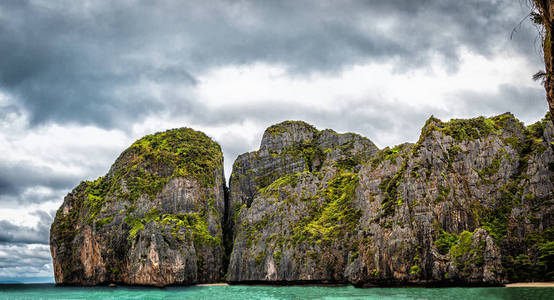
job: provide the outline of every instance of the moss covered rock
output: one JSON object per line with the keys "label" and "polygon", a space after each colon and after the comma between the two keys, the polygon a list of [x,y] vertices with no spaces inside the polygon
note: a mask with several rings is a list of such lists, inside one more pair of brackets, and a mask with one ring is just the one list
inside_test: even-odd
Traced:
{"label": "moss covered rock", "polygon": [[202,133],[187,128],[171,130],[142,138],[123,152],[105,176],[80,184],[66,196],[51,227],[51,245],[56,283],[87,285],[117,283],[150,285],[187,284],[219,281],[225,278],[231,282],[304,283],[351,283],[358,286],[409,284],[454,285],[500,285],[509,281],[554,280],[554,129],[549,117],[527,127],[508,113],[497,116],[445,122],[433,117],[426,122],[418,141],[380,150],[368,139],[352,133],[339,134],[332,130],[319,130],[303,121],[288,121],[271,126],[265,131],[259,150],[240,155],[234,163],[228,194],[225,190],[222,153],[218,145]]}
{"label": "moss covered rock", "polygon": [[[549,264],[540,260],[539,250],[550,241],[546,234],[553,225],[554,175],[549,165],[554,159],[553,128],[548,118],[526,127],[509,113],[493,117],[443,122],[435,118],[428,119],[417,143],[390,159],[377,159],[360,170],[359,196],[363,199],[362,217],[359,226],[360,237],[370,237],[360,250],[359,258],[350,266],[349,281],[359,285],[370,285],[384,283],[455,284],[495,285],[514,280],[553,280],[548,273]],[[522,269],[514,268],[514,259],[528,257],[529,261],[519,260],[535,271],[533,276],[520,276]],[[394,151],[386,150],[378,157],[394,155]],[[537,270],[545,270],[539,276]],[[529,239],[536,235],[536,240]]]}
{"label": "moss covered rock", "polygon": [[516,280],[552,280],[552,235],[554,207],[554,130],[548,116],[535,124],[525,126],[509,113],[489,118],[483,117],[445,122],[432,117],[426,123],[417,143],[400,145],[378,151],[368,140],[353,134],[338,134],[329,130],[319,131],[304,122],[286,122],[268,127],[259,150],[241,155],[235,162],[230,185],[230,200],[234,208],[234,240],[227,279],[233,282],[348,282],[360,286],[400,284],[497,285]]}
{"label": "moss covered rock", "polygon": [[340,134],[330,130],[318,130],[306,123],[288,121],[269,127],[265,132],[259,150],[241,155],[235,162],[230,184],[230,203],[239,209],[232,220],[234,227],[234,240],[227,279],[233,282],[256,281],[290,282],[345,281],[344,271],[349,259],[357,252],[357,240],[352,239],[361,215],[360,208],[355,202],[358,183],[358,172],[364,163],[371,160],[379,150],[370,140],[353,133]]}
{"label": "moss covered rock", "polygon": [[51,227],[51,247],[56,283],[61,284],[91,285],[117,283],[164,286],[171,284],[188,284],[220,281],[223,273],[223,240],[222,223],[225,202],[224,197],[223,157],[219,145],[203,133],[187,128],[181,128],[146,136],[134,143],[120,155],[107,174],[94,181],[83,182],[67,195]]}

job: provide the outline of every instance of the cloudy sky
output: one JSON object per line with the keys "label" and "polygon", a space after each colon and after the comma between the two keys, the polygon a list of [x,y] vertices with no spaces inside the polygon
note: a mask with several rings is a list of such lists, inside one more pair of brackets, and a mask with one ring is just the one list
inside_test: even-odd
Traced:
{"label": "cloudy sky", "polygon": [[542,85],[531,80],[531,75],[543,68],[537,31],[525,17],[530,10],[525,1],[504,0],[316,1],[110,1],[1,0],[0,8],[0,280],[53,280],[48,238],[52,217],[68,192],[82,180],[92,180],[104,174],[121,151],[142,135],[177,127],[191,127],[205,132],[221,144],[224,152],[226,177],[230,174],[232,163],[238,154],[256,149],[266,126],[288,119],[304,120],[321,129],[332,128],[340,132],[353,131],[368,137],[381,147],[417,140],[420,129],[430,115],[443,119],[488,116],[510,111],[527,124],[537,121],[547,112]]}

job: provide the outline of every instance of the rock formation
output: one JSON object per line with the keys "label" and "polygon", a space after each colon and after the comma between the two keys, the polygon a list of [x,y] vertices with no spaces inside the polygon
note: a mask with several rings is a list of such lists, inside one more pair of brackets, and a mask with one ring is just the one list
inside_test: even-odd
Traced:
{"label": "rock formation", "polygon": [[[328,130],[318,132],[307,124],[286,122],[269,128],[265,133],[260,150],[240,156],[235,163],[230,186],[235,235],[227,278],[231,282],[278,282],[282,283],[325,282],[351,283],[358,286],[385,284],[455,284],[498,285],[508,279],[552,278],[554,274],[537,274],[542,270],[552,270],[554,210],[553,175],[553,127],[546,119],[526,128],[509,113],[495,117],[445,122],[432,118],[427,121],[418,142],[377,151],[370,141],[351,134],[340,135]],[[278,170],[268,178],[268,170]]]}
{"label": "rock formation", "polygon": [[377,147],[369,140],[353,133],[339,134],[331,130],[319,131],[309,124],[299,121],[287,121],[270,127],[265,132],[262,139],[260,150],[240,155],[234,163],[230,181],[230,192],[227,213],[227,226],[231,239],[229,251],[237,231],[237,219],[243,209],[251,206],[255,195],[259,195],[259,190],[267,187],[281,177],[305,172],[319,173],[320,169],[327,170],[334,164],[348,165],[355,166],[354,161],[365,161],[378,152]]}
{"label": "rock formation", "polygon": [[50,240],[56,282],[60,284],[91,285],[115,283],[163,286],[173,284],[186,284],[221,281],[224,272],[222,260],[224,252],[223,245],[222,220],[224,213],[224,193],[223,158],[219,145],[204,134],[187,128],[181,128],[147,136],[137,141],[121,154],[106,175],[91,182],[83,182],[67,195],[52,224]]}
{"label": "rock formation", "polygon": [[178,129],[144,137],[122,153],[106,175],[93,182],[83,182],[68,195],[58,211],[51,230],[51,247],[57,283],[86,285],[115,283],[152,285],[187,284],[226,280],[232,283],[349,283],[360,286],[412,284],[435,285],[499,285],[508,281],[554,280],[554,129],[548,115],[541,121],[526,127],[509,113],[493,117],[444,122],[432,117],[425,123],[418,141],[380,150],[368,139],[352,133],[340,134],[328,129],[321,131],[302,121],[288,121],[271,126],[265,131],[259,150],[240,155],[234,163],[228,193],[225,189],[222,167],[223,158],[219,146],[203,134],[189,129]]}

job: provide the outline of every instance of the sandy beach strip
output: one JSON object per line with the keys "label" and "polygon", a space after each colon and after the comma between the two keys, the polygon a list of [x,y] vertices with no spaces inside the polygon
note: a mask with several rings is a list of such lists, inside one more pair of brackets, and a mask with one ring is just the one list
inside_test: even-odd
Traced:
{"label": "sandy beach strip", "polygon": [[207,284],[197,284],[194,286],[229,286],[229,284],[225,283],[211,283]]}
{"label": "sandy beach strip", "polygon": [[517,282],[519,283],[513,283],[507,284],[504,286],[509,287],[554,287],[554,282]]}

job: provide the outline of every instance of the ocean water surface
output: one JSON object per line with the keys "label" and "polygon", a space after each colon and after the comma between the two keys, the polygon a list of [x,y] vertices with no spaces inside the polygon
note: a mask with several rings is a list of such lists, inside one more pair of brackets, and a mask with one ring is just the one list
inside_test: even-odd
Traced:
{"label": "ocean water surface", "polygon": [[475,300],[480,299],[554,299],[554,288],[549,287],[539,288],[524,287],[512,288],[372,288],[362,289],[349,286],[248,286],[241,285],[233,286],[204,286],[153,288],[139,287],[60,287],[53,284],[19,284],[15,285],[0,285],[0,299],[7,299],[198,299],[235,299],[239,300],[256,299],[454,299],[458,300],[465,299]]}

